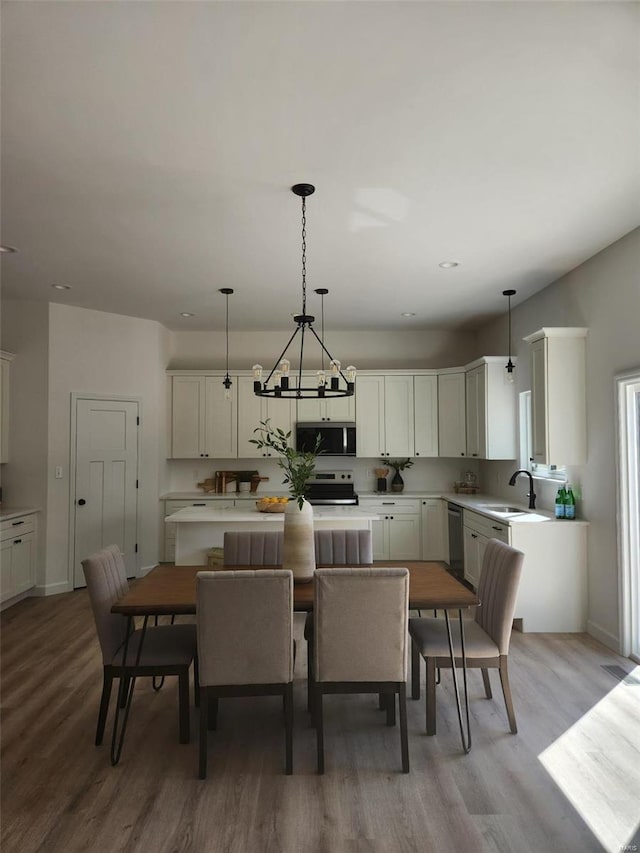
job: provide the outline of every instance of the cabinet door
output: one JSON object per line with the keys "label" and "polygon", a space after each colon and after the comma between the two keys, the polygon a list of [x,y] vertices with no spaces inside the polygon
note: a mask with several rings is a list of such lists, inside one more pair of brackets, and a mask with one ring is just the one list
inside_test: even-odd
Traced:
{"label": "cabinet door", "polygon": [[477,588],[480,573],[479,554],[479,540],[482,536],[471,528],[464,526],[463,530],[464,554],[464,576],[467,581]]}
{"label": "cabinet door", "polygon": [[327,421],[355,421],[355,395],[348,397],[342,397],[330,398],[325,400],[325,407],[324,416]]}
{"label": "cabinet door", "polygon": [[237,400],[238,396],[237,387],[238,379],[234,377],[230,399],[225,398],[225,391],[221,377],[205,377],[205,415],[204,452],[206,456],[214,458],[237,458]]}
{"label": "cabinet door", "polygon": [[12,597],[15,593],[15,589],[12,560],[13,548],[13,544],[12,540],[4,540],[0,546],[0,601],[4,601]]}
{"label": "cabinet door", "polygon": [[31,588],[35,585],[35,562],[36,534],[32,532],[17,538],[12,544],[12,565],[14,588],[14,593],[17,594]]}
{"label": "cabinet door", "polygon": [[438,374],[438,444],[440,457],[457,457],[466,455],[465,373],[463,371],[456,373]]}
{"label": "cabinet door", "polygon": [[531,411],[532,415],[532,445],[534,461],[539,464],[547,464],[546,389],[546,340],[542,339],[531,344],[532,384]]}
{"label": "cabinet door", "polygon": [[[293,408],[292,401],[287,398],[273,399],[275,398],[262,398],[263,408],[262,407],[263,416],[262,420],[269,420],[271,425],[275,429],[282,429],[285,433],[292,432],[293,424],[293,419],[292,414]],[[295,446],[295,439],[292,433],[289,439],[291,446]],[[277,455],[270,451],[266,455]]]}
{"label": "cabinet door", "polygon": [[10,362],[4,358],[0,358],[0,463],[5,463],[9,461],[9,400]]}
{"label": "cabinet door", "polygon": [[172,427],[171,458],[193,458],[205,456],[204,438],[205,432],[205,377],[195,376],[174,376],[172,382],[171,429]]}
{"label": "cabinet door", "polygon": [[372,547],[374,560],[383,560],[390,559],[389,554],[389,521],[386,519],[372,521]]}
{"label": "cabinet door", "polygon": [[414,377],[414,430],[415,456],[428,457],[438,456],[438,379],[436,375],[422,375]]}
{"label": "cabinet door", "polygon": [[473,457],[482,458],[486,457],[486,416],[485,407],[486,393],[485,370],[484,366],[480,366],[466,373],[466,413],[467,455]]}
{"label": "cabinet door", "polygon": [[422,553],[422,560],[448,560],[448,531],[446,526],[447,518],[445,513],[446,503],[439,499],[423,499],[422,504],[421,533]]}
{"label": "cabinet door", "polygon": [[385,376],[384,391],[385,435],[385,454],[393,458],[402,457],[410,457],[414,455],[414,390],[413,376]]}
{"label": "cabinet door", "polygon": [[420,515],[393,515],[389,521],[389,559],[396,560],[415,560],[420,558]]}
{"label": "cabinet door", "polygon": [[385,382],[383,376],[359,376],[356,381],[357,457],[379,458],[385,455],[385,423],[384,419],[385,393]]}
{"label": "cabinet door", "polygon": [[262,398],[255,396],[253,388],[253,379],[249,377],[238,377],[238,421],[237,425],[238,435],[237,453],[239,458],[261,458],[267,455],[265,450],[261,450],[249,442],[255,438],[254,429],[258,427],[263,419],[262,414]]}

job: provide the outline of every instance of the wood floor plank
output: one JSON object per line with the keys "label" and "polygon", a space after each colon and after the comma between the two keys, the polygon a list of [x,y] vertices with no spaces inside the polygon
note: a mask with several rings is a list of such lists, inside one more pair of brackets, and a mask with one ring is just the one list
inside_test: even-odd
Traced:
{"label": "wood floor plank", "polygon": [[[424,730],[424,682],[421,701],[407,700],[411,774],[400,773],[399,729],[387,727],[374,696],[332,696],[325,699],[326,773],[320,778],[315,771],[315,734],[306,711],[306,661],[302,616],[296,615],[294,776],[284,776],[284,738],[281,703],[275,696],[221,701],[218,730],[208,735],[209,778],[197,780],[197,709],[192,709],[192,744],[177,743],[177,681],[170,678],[157,694],[145,680],[138,682],[121,765],[109,766],[109,736],[101,748],[92,746],[101,686],[101,661],[86,590],[45,599],[27,599],[2,614],[2,853],[74,853],[79,850],[106,853],[201,853],[209,850],[243,853],[342,853],[451,850],[511,853],[618,850],[637,831],[630,816],[640,794],[640,745],[633,731],[640,728],[640,687],[621,686],[601,665],[617,664],[629,671],[634,667],[585,635],[514,635],[509,668],[520,734],[511,736],[498,679],[492,674],[494,700],[486,700],[479,672],[471,672],[473,748],[469,755],[462,754],[449,672],[437,690],[437,736],[428,738]],[[608,825],[592,818],[598,803]]]}

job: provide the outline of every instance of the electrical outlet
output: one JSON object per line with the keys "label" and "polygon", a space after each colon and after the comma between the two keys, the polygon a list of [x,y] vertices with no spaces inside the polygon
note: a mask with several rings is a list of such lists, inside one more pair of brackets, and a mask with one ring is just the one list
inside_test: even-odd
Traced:
{"label": "electrical outlet", "polygon": [[367,469],[366,474],[367,478],[373,478],[374,474],[373,469]]}
{"label": "electrical outlet", "polygon": [[58,479],[62,479],[63,475],[63,471],[62,466],[56,466],[55,469],[55,478]]}

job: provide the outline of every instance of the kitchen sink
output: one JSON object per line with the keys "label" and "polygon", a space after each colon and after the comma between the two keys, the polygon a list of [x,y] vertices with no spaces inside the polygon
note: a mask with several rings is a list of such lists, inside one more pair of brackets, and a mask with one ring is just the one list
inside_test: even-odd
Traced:
{"label": "kitchen sink", "polygon": [[511,515],[520,514],[526,514],[527,511],[517,507],[496,505],[484,505],[483,509],[499,514]]}

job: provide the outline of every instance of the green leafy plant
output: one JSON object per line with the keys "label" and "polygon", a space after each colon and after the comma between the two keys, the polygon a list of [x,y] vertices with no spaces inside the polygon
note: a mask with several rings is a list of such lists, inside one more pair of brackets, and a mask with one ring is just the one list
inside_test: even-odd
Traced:
{"label": "green leafy plant", "polygon": [[392,468],[399,471],[412,467],[414,463],[409,457],[404,459],[391,460],[389,459],[380,459],[379,461]]}
{"label": "green leafy plant", "polygon": [[289,485],[289,491],[301,509],[305,498],[305,487],[314,472],[317,455],[323,452],[320,450],[321,438],[318,434],[313,451],[299,452],[290,446],[291,430],[285,433],[281,428],[273,428],[268,418],[266,421],[261,421],[260,426],[253,430],[260,436],[249,441],[259,448],[269,447],[279,455],[278,464],[283,471],[285,476],[283,483]]}

